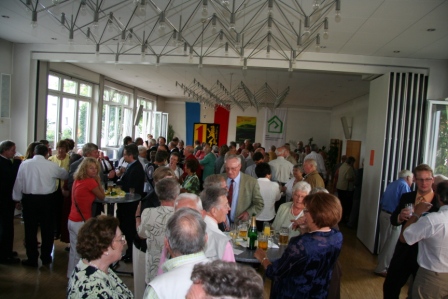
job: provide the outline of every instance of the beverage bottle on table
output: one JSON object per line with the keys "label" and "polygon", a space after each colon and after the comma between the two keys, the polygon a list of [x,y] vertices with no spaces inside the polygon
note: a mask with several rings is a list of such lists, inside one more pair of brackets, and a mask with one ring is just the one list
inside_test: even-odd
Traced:
{"label": "beverage bottle on table", "polygon": [[248,249],[253,250],[257,247],[255,245],[257,238],[258,233],[256,223],[256,217],[254,213],[252,216],[251,224],[248,231],[249,245]]}

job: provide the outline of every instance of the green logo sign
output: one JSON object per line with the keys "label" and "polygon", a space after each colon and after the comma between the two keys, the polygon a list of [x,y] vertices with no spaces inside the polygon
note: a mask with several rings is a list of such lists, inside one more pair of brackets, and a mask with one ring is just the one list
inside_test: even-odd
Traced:
{"label": "green logo sign", "polygon": [[283,122],[276,116],[274,116],[268,120],[268,133],[282,133],[283,131]]}

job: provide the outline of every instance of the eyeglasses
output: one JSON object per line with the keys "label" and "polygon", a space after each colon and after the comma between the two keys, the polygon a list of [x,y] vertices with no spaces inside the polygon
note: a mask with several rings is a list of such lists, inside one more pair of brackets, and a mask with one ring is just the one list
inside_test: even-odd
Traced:
{"label": "eyeglasses", "polygon": [[121,242],[123,244],[127,243],[126,242],[126,240],[125,235],[121,235],[120,239],[116,240],[113,241],[116,242]]}
{"label": "eyeglasses", "polygon": [[433,181],[433,178],[428,178],[422,179],[424,178],[418,179],[416,177],[415,181],[423,183],[424,182],[429,182]]}

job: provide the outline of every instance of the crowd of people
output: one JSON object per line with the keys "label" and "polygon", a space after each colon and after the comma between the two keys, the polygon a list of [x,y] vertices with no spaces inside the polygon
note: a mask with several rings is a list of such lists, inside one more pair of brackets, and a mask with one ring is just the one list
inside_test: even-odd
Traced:
{"label": "crowd of people", "polygon": [[[168,142],[165,137],[154,138],[149,133],[146,140],[125,136],[114,163],[92,143],[87,143],[76,153],[73,140],[68,139],[57,142],[55,155],[49,155],[49,145],[44,142],[31,142],[23,160],[16,157],[16,147],[13,141],[0,142],[1,188],[1,208],[0,263],[12,264],[21,262],[13,249],[14,229],[13,222],[14,210],[20,201],[25,225],[25,243],[27,259],[21,261],[24,266],[35,268],[52,263],[51,253],[55,239],[68,244],[69,260],[67,268],[68,298],[98,297],[107,298],[263,298],[263,279],[252,269],[236,264],[231,238],[225,233],[233,225],[247,221],[255,214],[257,229],[261,232],[267,221],[276,232],[288,228],[289,242],[282,256],[277,260],[269,260],[265,251],[258,249],[254,254],[273,283],[270,298],[340,298],[340,267],[337,260],[342,247],[343,238],[338,226],[341,222],[350,227],[356,227],[363,170],[354,170],[355,158],[343,156],[333,173],[326,168],[324,158],[316,144],[304,145],[298,142],[296,151],[291,151],[289,143],[279,147],[271,146],[269,153],[259,144],[246,140],[238,146],[234,141],[220,147],[196,141],[194,145],[185,145],[177,136]],[[381,199],[380,226],[380,255],[376,274],[386,277],[383,290],[385,298],[397,298],[409,276],[416,277],[411,293],[414,298],[428,298],[426,294],[437,292],[426,281],[436,272],[440,282],[446,282],[446,258],[438,255],[447,240],[446,233],[439,231],[448,224],[443,215],[448,196],[446,182],[442,183],[434,197],[433,174],[428,165],[419,165],[413,172],[401,171],[397,181],[389,185]],[[112,184],[118,186],[126,193],[132,192],[141,196],[139,201],[117,204],[116,217],[102,215],[107,186]],[[111,265],[120,260],[133,265],[134,287],[132,292],[111,269]],[[417,191],[409,192],[413,181],[417,186]],[[38,227],[40,227],[42,244],[38,244]],[[415,205],[414,212],[408,209],[409,202]],[[327,185],[337,197],[326,190]]]}

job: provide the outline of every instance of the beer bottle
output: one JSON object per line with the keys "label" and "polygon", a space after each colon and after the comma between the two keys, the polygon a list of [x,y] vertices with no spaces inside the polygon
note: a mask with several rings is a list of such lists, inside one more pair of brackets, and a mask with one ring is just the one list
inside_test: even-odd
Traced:
{"label": "beer bottle", "polygon": [[258,233],[256,223],[256,217],[253,213],[250,227],[248,231],[249,245],[249,250],[253,250],[257,247],[255,247],[255,241],[256,243]]}

